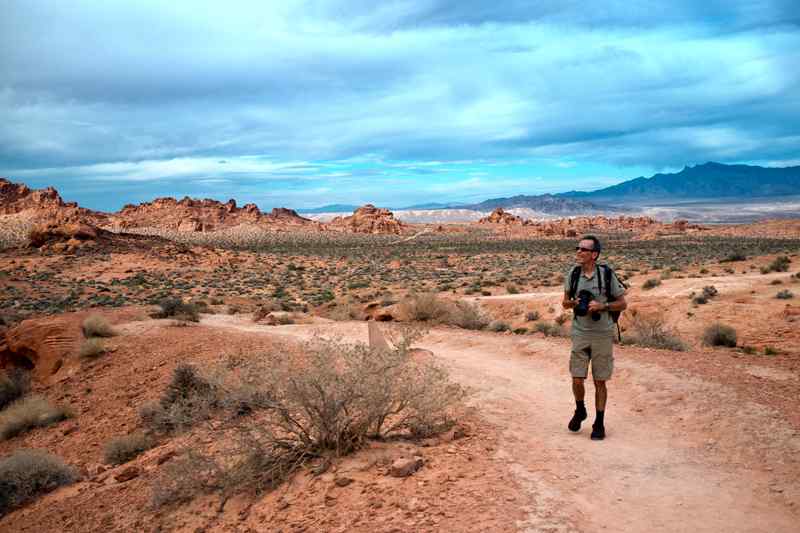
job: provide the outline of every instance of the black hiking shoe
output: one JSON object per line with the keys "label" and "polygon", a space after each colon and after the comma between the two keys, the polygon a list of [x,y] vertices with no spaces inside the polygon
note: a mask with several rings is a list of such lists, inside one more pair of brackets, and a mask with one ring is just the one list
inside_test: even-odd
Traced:
{"label": "black hiking shoe", "polygon": [[605,437],[605,432],[604,425],[593,425],[592,427],[591,440],[603,440]]}
{"label": "black hiking shoe", "polygon": [[569,422],[568,427],[569,431],[575,432],[579,431],[581,426],[581,422],[587,418],[587,414],[586,410],[582,410],[576,409],[573,416]]}

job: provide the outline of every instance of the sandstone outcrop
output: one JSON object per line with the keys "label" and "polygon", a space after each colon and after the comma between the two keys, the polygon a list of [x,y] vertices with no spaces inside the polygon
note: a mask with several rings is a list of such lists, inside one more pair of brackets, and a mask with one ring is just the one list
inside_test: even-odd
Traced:
{"label": "sandstone outcrop", "polygon": [[387,209],[382,208],[378,208],[371,204],[367,204],[354,211],[353,215],[345,217],[336,217],[327,224],[332,229],[340,231],[348,231],[354,233],[381,234],[401,234],[406,226],[398,220],[394,218],[394,214]]}
{"label": "sandstone outcrop", "polygon": [[93,246],[99,238],[107,239],[111,238],[111,233],[86,223],[76,222],[70,222],[62,224],[57,222],[45,222],[35,227],[29,234],[29,247],[37,248],[50,247],[56,251],[69,251],[82,247]]}
{"label": "sandstone outcrop", "polygon": [[198,200],[187,197],[179,200],[169,197],[137,205],[128,204],[117,213],[110,216],[112,227],[116,230],[124,230],[129,228],[154,227],[182,232],[208,232],[232,227],[244,224],[255,225],[277,223],[295,225],[315,225],[313,221],[299,216],[294,210],[283,208],[274,208],[270,214],[262,213],[256,205],[251,203],[238,207],[235,200],[231,199],[224,203],[211,199]]}
{"label": "sandstone outcrop", "polygon": [[501,207],[497,207],[491,214],[486,217],[482,218],[477,222],[480,224],[492,224],[515,225],[524,225],[526,222],[520,217],[504,211]]}
{"label": "sandstone outcrop", "polygon": [[0,177],[0,215],[13,215],[21,213],[31,214],[31,219],[38,221],[48,221],[54,224],[64,224],[72,222],[89,222],[96,225],[105,220],[105,214],[79,207],[75,202],[64,202],[57,191],[53,187],[37,190],[31,189],[25,185],[13,183]]}
{"label": "sandstone outcrop", "polygon": [[70,357],[76,350],[81,338],[79,326],[76,320],[63,317],[54,318],[27,319],[6,332],[4,341],[0,341],[0,367],[20,367],[30,369],[35,380],[42,382],[47,381],[52,375],[56,373],[69,361],[74,361],[74,357]]}

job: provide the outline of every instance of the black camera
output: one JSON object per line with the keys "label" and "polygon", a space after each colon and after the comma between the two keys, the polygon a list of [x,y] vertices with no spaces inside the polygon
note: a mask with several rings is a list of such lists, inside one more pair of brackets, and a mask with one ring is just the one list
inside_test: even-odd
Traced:
{"label": "black camera", "polygon": [[[593,296],[591,292],[587,290],[582,290],[577,293],[578,302],[575,307],[574,310],[575,315],[580,316],[586,316],[589,312],[589,303],[593,300]],[[599,312],[595,312],[591,314],[592,320],[596,321],[600,320],[601,316]]]}

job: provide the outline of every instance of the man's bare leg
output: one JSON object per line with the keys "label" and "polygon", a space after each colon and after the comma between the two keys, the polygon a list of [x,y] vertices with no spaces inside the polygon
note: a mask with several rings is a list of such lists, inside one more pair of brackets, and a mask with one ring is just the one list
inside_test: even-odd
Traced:
{"label": "man's bare leg", "polygon": [[576,403],[576,408],[573,416],[568,425],[568,429],[571,431],[576,432],[580,430],[581,422],[587,418],[587,414],[584,401],[585,393],[584,378],[579,378],[573,377],[572,382],[572,388]]}

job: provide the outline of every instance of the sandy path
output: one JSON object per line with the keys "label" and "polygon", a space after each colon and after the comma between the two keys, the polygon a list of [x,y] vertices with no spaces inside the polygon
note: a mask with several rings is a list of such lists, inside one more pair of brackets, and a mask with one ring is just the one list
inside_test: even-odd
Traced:
{"label": "sandy path", "polygon": [[[657,365],[636,361],[636,350],[620,348],[614,382],[610,383],[606,441],[596,442],[589,440],[591,417],[578,434],[572,434],[565,428],[573,408],[565,362],[568,344],[564,341],[436,328],[417,345],[431,350],[450,367],[455,378],[476,390],[475,398],[483,415],[503,430],[500,447],[495,453],[510,466],[532,501],[527,521],[519,526],[522,531],[770,531],[796,531],[800,518],[800,489],[796,481],[800,472],[800,433],[787,428],[779,416],[759,406],[740,402],[720,385],[696,378],[669,373]],[[305,339],[320,329],[320,325],[260,326],[236,317],[217,315],[203,318],[203,324]],[[323,333],[365,343],[368,330],[364,322],[325,323]],[[587,406],[593,411],[593,389],[587,386]]]}

